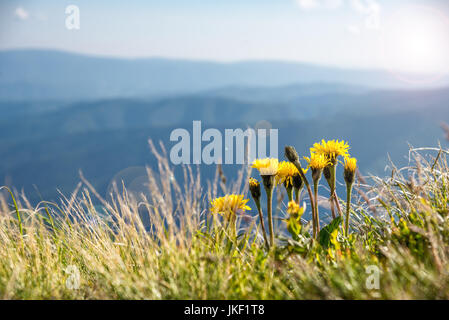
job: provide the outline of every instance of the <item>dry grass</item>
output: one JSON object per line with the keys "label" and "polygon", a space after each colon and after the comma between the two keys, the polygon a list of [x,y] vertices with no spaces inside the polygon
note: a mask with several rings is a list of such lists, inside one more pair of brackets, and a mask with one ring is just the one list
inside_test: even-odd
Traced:
{"label": "dry grass", "polygon": [[[158,176],[148,169],[148,194],[133,194],[116,188],[109,200],[103,199],[85,179],[69,198],[62,197],[60,204],[42,202],[36,207],[31,206],[24,195],[15,193],[19,215],[5,190],[0,199],[0,298],[7,299],[378,299],[448,299],[449,295],[448,259],[449,255],[449,224],[448,199],[449,173],[445,150],[436,150],[434,156],[421,156],[426,150],[413,150],[411,165],[402,169],[392,168],[392,176],[386,179],[371,177],[359,182],[359,191],[352,215],[352,235],[348,238],[336,237],[326,249],[313,242],[299,243],[279,234],[277,250],[267,252],[257,231],[256,212],[242,224],[237,242],[229,241],[218,224],[213,222],[207,210],[210,199],[224,193],[247,193],[248,170],[244,167],[235,181],[227,181],[219,170],[214,181],[203,183],[197,168],[183,167],[185,185],[177,185],[163,146],[158,149],[150,143],[158,162]],[[370,265],[380,269],[379,289],[368,286]],[[148,215],[152,226],[146,229],[142,222],[142,215]],[[79,271],[79,287],[74,269]]]}

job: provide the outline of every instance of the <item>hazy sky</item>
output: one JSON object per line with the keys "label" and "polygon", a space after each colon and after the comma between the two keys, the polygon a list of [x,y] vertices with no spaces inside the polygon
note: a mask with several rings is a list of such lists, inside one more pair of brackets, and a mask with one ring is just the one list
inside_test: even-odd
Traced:
{"label": "hazy sky", "polygon": [[[269,59],[310,62],[344,67],[385,68],[413,71],[440,71],[449,72],[449,0],[270,0],[140,0],[0,0],[0,49],[23,48],[49,48],[100,55],[127,57],[162,57],[229,61],[255,59]],[[77,5],[80,11],[80,30],[68,30],[65,25],[66,15],[65,10],[68,5]]]}

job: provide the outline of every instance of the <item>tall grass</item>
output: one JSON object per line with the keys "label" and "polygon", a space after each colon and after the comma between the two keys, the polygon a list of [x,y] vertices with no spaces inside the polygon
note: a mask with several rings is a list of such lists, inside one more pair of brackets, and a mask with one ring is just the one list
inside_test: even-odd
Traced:
{"label": "tall grass", "polygon": [[[62,197],[59,204],[43,202],[36,207],[31,206],[24,194],[4,192],[0,198],[0,298],[7,299],[380,299],[449,299],[448,257],[449,253],[449,169],[446,159],[448,151],[437,149],[432,156],[423,154],[433,150],[410,150],[410,166],[400,169],[391,166],[391,176],[383,179],[377,177],[359,178],[355,186],[355,204],[351,210],[351,234],[346,238],[342,232],[328,234],[329,242],[326,246],[291,238],[278,232],[276,250],[267,251],[257,223],[257,212],[254,206],[250,216],[239,217],[239,236],[236,241],[230,241],[225,232],[208,212],[209,201],[218,195],[232,192],[246,194],[249,172],[244,167],[235,181],[227,182],[220,170],[205,190],[198,169],[183,167],[184,185],[177,184],[163,148],[160,152],[151,144],[158,162],[158,175],[148,168],[148,194],[134,194],[118,187],[106,200],[84,179],[70,197]],[[151,222],[148,229],[141,221],[145,214]],[[379,285],[377,286],[373,271],[379,270]]]}

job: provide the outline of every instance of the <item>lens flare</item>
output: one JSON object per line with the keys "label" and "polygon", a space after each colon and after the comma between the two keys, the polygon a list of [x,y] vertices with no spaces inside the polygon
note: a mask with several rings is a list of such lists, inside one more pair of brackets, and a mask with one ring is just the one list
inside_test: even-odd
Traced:
{"label": "lens flare", "polygon": [[386,19],[381,38],[383,63],[386,69],[403,81],[414,84],[429,84],[437,82],[449,74],[449,18],[445,16],[442,12],[434,8],[425,6],[410,6],[398,10]]}

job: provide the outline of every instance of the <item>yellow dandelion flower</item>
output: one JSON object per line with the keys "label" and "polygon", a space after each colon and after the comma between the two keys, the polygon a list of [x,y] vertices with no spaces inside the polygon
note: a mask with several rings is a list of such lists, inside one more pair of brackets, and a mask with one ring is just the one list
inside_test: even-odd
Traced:
{"label": "yellow dandelion flower", "polygon": [[251,208],[245,204],[250,200],[248,199],[244,199],[244,195],[237,195],[231,194],[233,195],[228,195],[219,198],[215,198],[211,203],[211,207],[210,211],[214,214],[219,214],[223,215],[228,216],[236,214],[236,212],[240,210],[240,211],[251,210]]}
{"label": "yellow dandelion flower", "polygon": [[293,215],[298,214],[300,210],[300,206],[294,201],[290,201],[288,204],[287,211],[288,214]]}
{"label": "yellow dandelion flower", "polygon": [[355,172],[355,171],[357,167],[357,159],[355,158],[351,158],[350,156],[346,156],[344,160],[344,166],[345,170],[347,170],[351,172]]}
{"label": "yellow dandelion flower", "polygon": [[321,170],[328,166],[330,164],[330,160],[329,159],[326,155],[318,153],[312,153],[310,158],[306,157],[305,158],[305,159],[308,163],[309,167],[316,170]]}
{"label": "yellow dandelion flower", "polygon": [[311,149],[310,148],[311,153],[315,153],[324,155],[329,158],[334,163],[338,156],[348,157],[349,144],[345,141],[333,140],[325,141],[324,139],[319,143],[315,143]]}
{"label": "yellow dandelion flower", "polygon": [[277,184],[285,182],[287,186],[292,186],[293,184],[293,177],[300,174],[299,173],[299,172],[295,165],[290,162],[284,161],[283,161],[279,163],[278,171],[276,177],[276,182]]}
{"label": "yellow dandelion flower", "polygon": [[266,158],[264,159],[256,159],[252,164],[252,168],[256,168],[262,176],[273,176],[277,174],[278,170],[279,162],[278,164],[278,159],[270,158]]}

